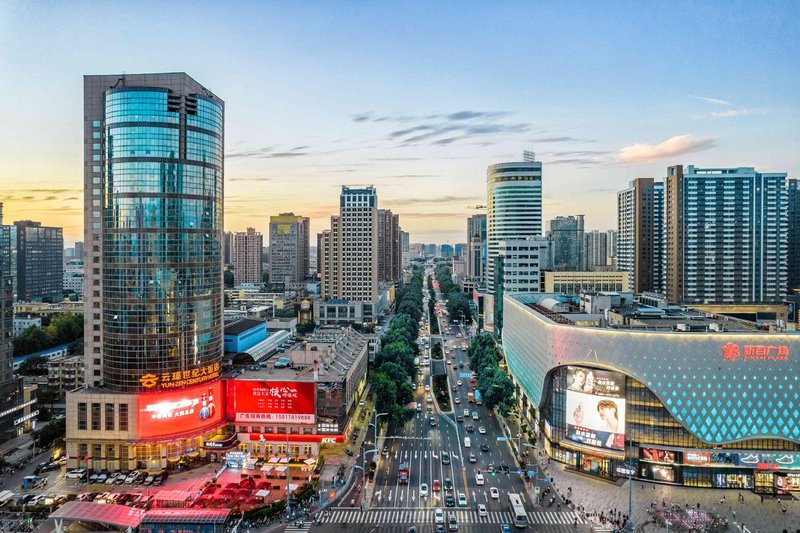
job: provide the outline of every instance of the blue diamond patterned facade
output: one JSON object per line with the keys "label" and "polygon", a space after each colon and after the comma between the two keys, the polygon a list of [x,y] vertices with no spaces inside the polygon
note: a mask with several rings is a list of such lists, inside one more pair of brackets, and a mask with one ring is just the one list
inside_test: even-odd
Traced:
{"label": "blue diamond patterned facade", "polygon": [[537,427],[551,457],[597,475],[614,478],[635,466],[638,478],[695,486],[745,488],[771,494],[800,489],[800,335],[793,331],[764,332],[744,321],[683,308],[665,309],[628,307],[636,310],[626,317],[615,308],[602,312],[579,308],[578,300],[541,295],[513,295],[504,297],[503,348],[523,413]]}

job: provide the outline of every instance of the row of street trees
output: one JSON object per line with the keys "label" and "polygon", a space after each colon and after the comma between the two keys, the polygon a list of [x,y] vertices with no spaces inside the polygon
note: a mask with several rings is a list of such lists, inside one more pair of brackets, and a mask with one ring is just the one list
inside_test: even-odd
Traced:
{"label": "row of street trees", "polygon": [[464,324],[470,324],[472,320],[472,311],[469,303],[469,299],[452,280],[452,275],[450,267],[444,264],[439,264],[435,270],[436,278],[443,296],[446,300],[447,311],[451,319],[461,320],[463,315]]}
{"label": "row of street trees", "polygon": [[513,404],[514,387],[511,381],[504,371],[499,368],[498,363],[501,357],[494,339],[490,334],[480,334],[471,341],[468,350],[468,355],[471,368],[477,372],[478,378],[477,388],[481,393],[487,408],[492,409],[497,406],[504,416]]}
{"label": "row of street trees", "polygon": [[430,331],[431,335],[436,335],[440,333],[438,323],[436,316],[435,305],[436,301],[435,292],[431,275],[427,279],[427,286],[429,297],[428,304],[428,308],[430,320]]}
{"label": "row of street trees", "polygon": [[419,347],[416,342],[419,333],[418,322],[422,316],[422,269],[416,268],[410,283],[397,291],[396,298],[395,316],[386,332],[381,336],[381,348],[375,358],[375,368],[371,377],[372,393],[377,411],[389,413],[389,426],[391,431],[401,427],[413,417],[414,411],[405,406],[412,401],[414,389],[411,379],[415,371],[414,359],[419,355]]}

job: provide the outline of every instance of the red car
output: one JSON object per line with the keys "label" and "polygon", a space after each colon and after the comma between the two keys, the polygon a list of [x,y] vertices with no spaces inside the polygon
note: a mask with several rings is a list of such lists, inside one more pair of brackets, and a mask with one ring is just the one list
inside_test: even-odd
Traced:
{"label": "red car", "polygon": [[438,480],[433,480],[432,486],[432,490],[437,492],[441,490],[440,481]]}

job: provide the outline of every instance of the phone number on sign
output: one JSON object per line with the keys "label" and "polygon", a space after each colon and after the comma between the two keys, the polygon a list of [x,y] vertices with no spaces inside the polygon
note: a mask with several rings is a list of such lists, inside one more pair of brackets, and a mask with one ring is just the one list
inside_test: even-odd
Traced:
{"label": "phone number on sign", "polygon": [[277,422],[300,423],[313,424],[315,416],[312,414],[291,414],[269,413],[236,413],[236,421],[270,422]]}

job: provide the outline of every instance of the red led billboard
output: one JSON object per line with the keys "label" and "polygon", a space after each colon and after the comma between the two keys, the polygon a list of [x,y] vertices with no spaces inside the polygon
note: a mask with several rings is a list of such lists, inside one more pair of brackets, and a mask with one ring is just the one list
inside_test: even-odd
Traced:
{"label": "red led billboard", "polygon": [[224,417],[222,381],[217,381],[212,383],[199,385],[181,390],[139,394],[138,405],[139,438],[156,438],[192,432],[198,433],[221,422]]}
{"label": "red led billboard", "polygon": [[258,381],[232,380],[227,383],[228,417],[238,422],[282,423],[299,424],[315,424],[315,382]]}

